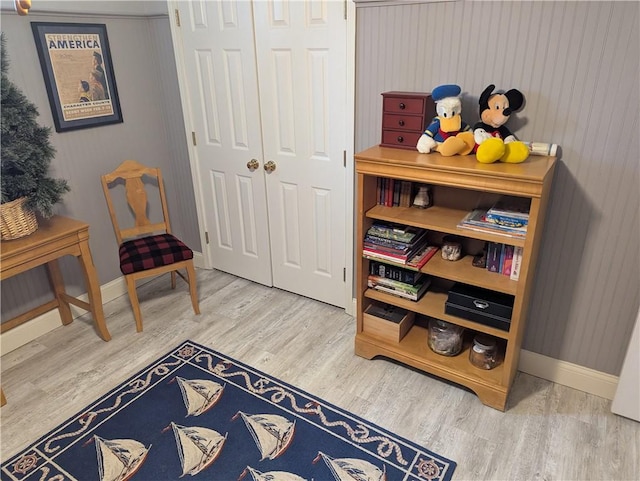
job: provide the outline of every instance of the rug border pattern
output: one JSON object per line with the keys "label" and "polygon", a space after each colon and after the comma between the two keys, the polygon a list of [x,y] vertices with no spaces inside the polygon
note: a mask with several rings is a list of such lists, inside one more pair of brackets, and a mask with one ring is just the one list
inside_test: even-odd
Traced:
{"label": "rug border pattern", "polygon": [[62,479],[72,481],[77,480],[56,463],[55,458],[75,444],[130,403],[134,402],[148,390],[186,364],[202,370],[231,384],[334,436],[402,471],[406,480],[450,481],[456,467],[456,463],[368,421],[259,370],[193,341],[188,339],[92,403],[87,408],[73,416],[20,452],[1,464],[3,479],[22,481],[60,474]]}

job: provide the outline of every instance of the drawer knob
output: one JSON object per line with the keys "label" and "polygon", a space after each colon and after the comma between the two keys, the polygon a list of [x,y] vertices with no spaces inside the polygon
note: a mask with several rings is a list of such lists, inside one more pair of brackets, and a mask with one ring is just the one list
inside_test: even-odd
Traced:
{"label": "drawer knob", "polygon": [[407,107],[406,106],[405,104],[401,102],[399,105],[399,107],[402,111],[403,110]]}
{"label": "drawer knob", "polygon": [[404,139],[402,136],[398,136],[397,139],[398,142],[401,143],[405,140]]}
{"label": "drawer knob", "polygon": [[399,126],[404,126],[405,124],[404,120],[399,120],[398,122]]}

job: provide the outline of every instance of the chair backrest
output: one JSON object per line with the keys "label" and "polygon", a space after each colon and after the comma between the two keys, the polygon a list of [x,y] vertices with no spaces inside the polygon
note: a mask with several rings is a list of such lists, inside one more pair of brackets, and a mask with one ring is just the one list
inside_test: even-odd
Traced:
{"label": "chair backrest", "polygon": [[[145,166],[133,160],[127,160],[122,163],[112,172],[101,176],[101,180],[115,234],[119,245],[126,239],[162,232],[171,233],[169,218],[161,170]],[[124,179],[127,202],[135,218],[135,223],[134,227],[123,229],[119,227],[111,193],[110,185],[120,179]],[[148,196],[143,179],[143,175],[156,179],[162,208],[163,222],[152,223],[147,215]]]}

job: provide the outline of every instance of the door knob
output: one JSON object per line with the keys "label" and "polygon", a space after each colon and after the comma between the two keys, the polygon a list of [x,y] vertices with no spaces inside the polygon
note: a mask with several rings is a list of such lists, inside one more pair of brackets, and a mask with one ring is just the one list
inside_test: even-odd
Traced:
{"label": "door knob", "polygon": [[269,161],[264,164],[264,168],[267,173],[270,173],[276,170],[276,163],[272,161]]}
{"label": "door knob", "polygon": [[257,170],[255,169],[259,168],[259,163],[257,159],[251,159],[246,165],[249,170],[252,171]]}

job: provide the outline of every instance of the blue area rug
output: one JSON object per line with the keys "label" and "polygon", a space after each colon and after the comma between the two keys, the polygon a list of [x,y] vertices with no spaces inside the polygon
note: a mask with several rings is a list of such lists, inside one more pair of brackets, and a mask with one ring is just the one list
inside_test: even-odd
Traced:
{"label": "blue area rug", "polygon": [[457,464],[324,401],[210,349],[187,341],[109,393],[14,457],[2,463],[1,480],[110,481],[123,480],[153,481],[176,480],[184,476],[209,480],[283,481],[450,480]]}

